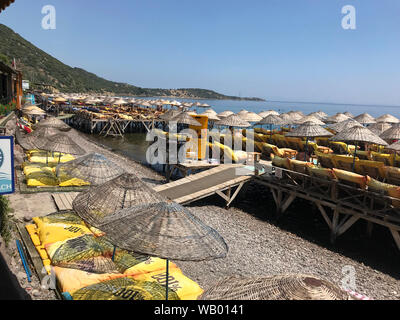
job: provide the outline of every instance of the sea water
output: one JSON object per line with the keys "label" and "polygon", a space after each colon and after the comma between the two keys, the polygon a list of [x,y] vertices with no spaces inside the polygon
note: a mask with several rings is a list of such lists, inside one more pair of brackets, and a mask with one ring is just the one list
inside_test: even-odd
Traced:
{"label": "sea water", "polygon": [[[230,110],[236,113],[243,109],[257,113],[272,109],[282,113],[290,111],[301,111],[305,114],[321,110],[329,115],[333,115],[338,112],[343,112],[347,111],[356,116],[362,113],[366,112],[375,117],[388,113],[400,119],[400,106],[384,106],[362,105],[341,104],[319,103],[288,102],[262,101],[248,101],[226,100],[201,100],[201,102],[210,105],[212,109],[219,113],[226,110]],[[125,134],[123,138],[119,137],[102,137],[96,134],[88,135],[93,140],[110,148],[114,151],[123,154],[131,159],[141,163],[146,164],[146,150],[151,143],[145,140],[146,135],[142,133],[133,133],[131,134]],[[208,108],[191,108],[199,113],[203,112]],[[175,99],[181,102],[194,102],[197,100],[183,99]],[[153,98],[145,98],[150,100],[159,99],[157,96]]]}

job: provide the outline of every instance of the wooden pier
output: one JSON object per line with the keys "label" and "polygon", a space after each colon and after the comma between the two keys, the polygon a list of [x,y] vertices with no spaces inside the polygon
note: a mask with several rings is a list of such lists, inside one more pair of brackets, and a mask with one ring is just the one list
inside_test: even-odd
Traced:
{"label": "wooden pier", "polygon": [[214,194],[217,194],[226,201],[226,207],[228,207],[236,197],[242,188],[244,184],[252,179],[254,172],[250,170],[242,164],[222,164],[217,167],[180,179],[176,181],[155,187],[154,190],[164,196],[180,204],[187,204]]}
{"label": "wooden pier", "polygon": [[400,200],[383,194],[358,188],[353,185],[344,183],[343,181],[325,179],[281,168],[273,167],[270,162],[262,161],[261,164],[267,173],[258,176],[254,176],[254,181],[271,192],[276,205],[276,218],[279,219],[286,211],[296,198],[307,200],[312,204],[315,204],[330,229],[330,239],[332,243],[341,235],[359,220],[363,220],[367,221],[367,231],[370,236],[374,223],[387,227],[391,233],[398,248],[400,251],[400,208],[396,207],[396,201]]}

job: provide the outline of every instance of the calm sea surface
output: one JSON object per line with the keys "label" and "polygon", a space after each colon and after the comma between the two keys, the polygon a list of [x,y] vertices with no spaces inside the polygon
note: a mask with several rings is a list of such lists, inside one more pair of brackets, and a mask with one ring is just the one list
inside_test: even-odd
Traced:
{"label": "calm sea surface", "polygon": [[[258,113],[267,110],[272,109],[282,113],[287,112],[292,110],[301,111],[305,114],[321,110],[329,115],[333,115],[338,112],[343,112],[348,111],[356,116],[362,113],[366,112],[375,117],[388,113],[400,119],[400,106],[382,106],[362,105],[340,104],[316,103],[288,102],[279,102],[269,101],[265,102],[253,101],[210,100],[201,100],[201,103],[207,103],[218,113],[226,110],[230,110],[236,113],[244,109]],[[125,155],[134,160],[142,163],[146,163],[146,150],[150,143],[145,141],[145,134],[125,134],[124,138],[106,137],[101,137],[97,135],[87,135],[92,139],[116,151]],[[184,99],[175,99],[182,102],[193,102],[196,100]],[[196,112],[200,113],[207,109],[202,108],[198,108]],[[150,99],[159,99],[157,98],[147,98]]]}

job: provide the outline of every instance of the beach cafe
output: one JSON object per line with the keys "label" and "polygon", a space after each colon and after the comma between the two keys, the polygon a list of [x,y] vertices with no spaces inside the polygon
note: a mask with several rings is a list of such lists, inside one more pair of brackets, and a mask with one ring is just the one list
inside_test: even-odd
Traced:
{"label": "beach cafe", "polygon": [[11,102],[16,103],[17,110],[21,108],[22,97],[23,93],[22,86],[22,73],[15,69],[0,61],[0,104],[7,104]]}

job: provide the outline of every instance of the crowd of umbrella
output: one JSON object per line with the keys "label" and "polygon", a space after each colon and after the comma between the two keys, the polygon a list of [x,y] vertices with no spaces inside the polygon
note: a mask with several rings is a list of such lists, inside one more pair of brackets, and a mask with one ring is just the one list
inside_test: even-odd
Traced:
{"label": "crowd of umbrella", "polygon": [[[168,300],[168,267],[170,259],[179,260],[198,261],[223,258],[227,255],[228,247],[221,235],[194,215],[190,210],[157,194],[136,175],[128,172],[99,153],[86,153],[68,134],[69,126],[54,117],[49,117],[35,125],[34,133],[24,135],[18,130],[16,131],[18,143],[27,150],[35,148],[47,151],[72,154],[80,157],[68,162],[58,164],[56,172],[61,170],[71,176],[88,182],[92,185],[88,190],[80,193],[73,202],[74,211],[90,225],[100,229],[115,246],[114,253],[117,247],[123,249],[166,259],[166,296]],[[289,112],[281,115],[272,110],[257,114],[243,110],[237,114],[229,111],[217,114],[210,109],[207,113],[213,116],[216,125],[245,128],[255,124],[275,126],[291,125],[297,126],[286,135],[308,138],[330,136],[333,141],[346,141],[374,143],[400,151],[400,143],[389,146],[385,140],[400,140],[400,131],[399,120],[387,114],[376,119],[365,113],[354,118],[351,114],[339,113],[329,118],[324,112],[315,112],[306,116],[299,112]],[[202,295],[201,299],[260,299],[277,298],[340,299],[349,298],[340,289],[326,281],[303,275],[288,275],[279,277],[261,277],[245,278],[235,277],[223,280]],[[187,113],[171,109],[162,116],[166,120],[173,120],[179,123],[196,125],[196,120]],[[323,128],[327,123],[329,128],[337,131],[335,135]],[[31,108],[32,114],[40,114],[38,110]]]}

